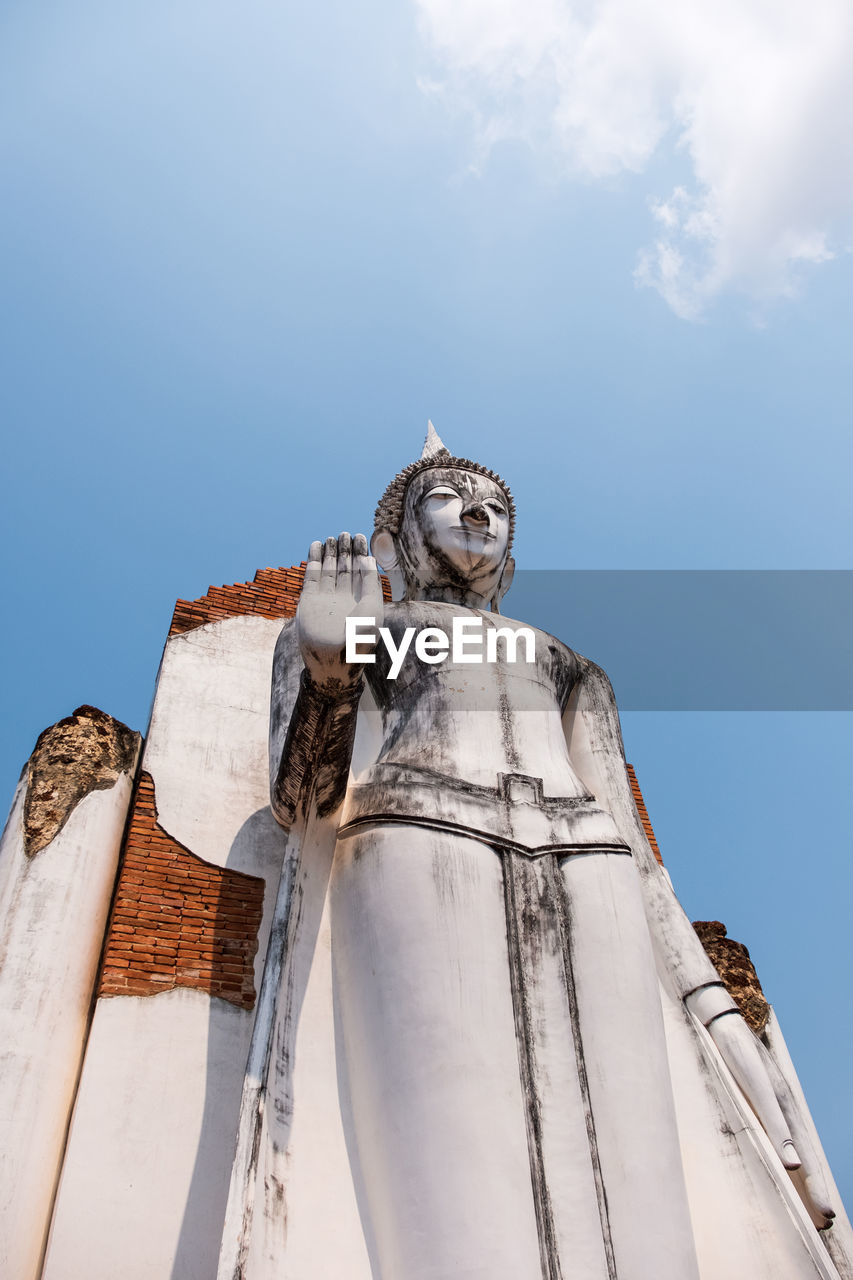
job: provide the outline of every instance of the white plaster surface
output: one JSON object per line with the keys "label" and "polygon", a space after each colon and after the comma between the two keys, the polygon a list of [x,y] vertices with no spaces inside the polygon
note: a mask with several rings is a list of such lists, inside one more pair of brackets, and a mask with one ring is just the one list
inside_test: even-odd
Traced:
{"label": "white plaster surface", "polygon": [[195,990],[179,989],[151,997],[118,997],[99,1000],[89,1042],[44,1272],[44,1280],[167,1280],[205,1280],[214,1274],[230,1170],[229,1157],[253,1015]]}
{"label": "white plaster surface", "polygon": [[24,852],[22,817],[25,786],[20,785],[0,849],[0,1188],[0,1273],[4,1280],[37,1280],[83,1049],[98,963],[132,786],[131,777],[123,773],[110,789],[91,792],[78,803],[53,841],[31,859]]}
{"label": "white plaster surface", "polygon": [[465,1277],[480,1280],[538,1280],[541,1272],[506,946],[506,933],[500,861],[487,846],[472,840],[421,829],[384,827],[339,842],[333,873],[331,908],[335,986],[340,1019],[339,1065],[352,1106],[351,1145],[375,1254],[375,1276],[411,1280]]}
{"label": "white plaster surface", "polygon": [[853,1280],[853,1228],[842,1201],[782,1032],[775,1011],[771,1009],[766,1032],[766,1039],[770,1050],[798,1105],[799,1115],[826,1186],[829,1200],[837,1213],[830,1230],[821,1233],[821,1238],[828,1250],[843,1280]]}
{"label": "white plaster surface", "polygon": [[263,878],[266,883],[263,918],[254,965],[256,992],[260,989],[267,940],[286,838],[269,809],[268,767],[269,692],[272,655],[282,622],[249,616],[223,620],[171,638],[165,648],[142,765],[154,780],[159,826],[198,857],[210,863]]}
{"label": "white plaster surface", "polygon": [[765,1280],[837,1280],[838,1273],[807,1215],[788,1174],[737,1089],[707,1032],[681,1005],[662,992],[672,1078],[692,1221],[702,1280],[728,1280],[732,1277]]}
{"label": "white plaster surface", "polygon": [[[272,1079],[274,1096],[285,1103],[283,1114],[271,1099],[263,1127],[254,1232],[246,1280],[304,1280],[319,1275],[349,1280],[371,1280],[372,1273],[348,1152],[339,1089],[333,995],[330,918],[326,890],[334,842],[315,841],[309,849],[294,891],[295,908],[276,1032]],[[275,1192],[276,1182],[284,1189],[282,1199]]]}
{"label": "white plaster surface", "polygon": [[693,1280],[698,1274],[686,1200],[653,955],[643,907],[640,881],[633,859],[618,855],[580,854],[565,859],[562,872],[570,908],[572,965],[577,992],[580,1027],[619,1280],[665,1280]]}
{"label": "white plaster surface", "polygon": [[[159,820],[164,829],[198,856],[214,864],[257,874],[259,858],[254,846],[237,839],[248,816],[269,806],[268,732],[272,655],[282,622],[247,615],[209,624],[170,639],[164,652],[142,767],[154,776]],[[284,846],[279,832],[280,856]]]}

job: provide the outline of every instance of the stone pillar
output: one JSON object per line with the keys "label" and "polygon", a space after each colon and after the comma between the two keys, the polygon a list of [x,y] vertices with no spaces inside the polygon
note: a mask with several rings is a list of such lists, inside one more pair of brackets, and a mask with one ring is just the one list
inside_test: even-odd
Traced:
{"label": "stone pillar", "polygon": [[140,736],[94,707],[81,707],[71,716],[43,732],[22,775],[0,847],[0,1271],[6,1280],[34,1280],[38,1277],[88,1029],[95,982],[141,742]]}

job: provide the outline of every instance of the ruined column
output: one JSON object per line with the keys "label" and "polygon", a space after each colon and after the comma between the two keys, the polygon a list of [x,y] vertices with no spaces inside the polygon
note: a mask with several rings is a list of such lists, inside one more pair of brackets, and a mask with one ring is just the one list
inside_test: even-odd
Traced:
{"label": "ruined column", "polygon": [[85,705],[41,734],[22,774],[0,849],[0,1202],[0,1271],[6,1280],[36,1280],[39,1274],[86,1039],[95,983],[141,741],[139,734],[97,709]]}

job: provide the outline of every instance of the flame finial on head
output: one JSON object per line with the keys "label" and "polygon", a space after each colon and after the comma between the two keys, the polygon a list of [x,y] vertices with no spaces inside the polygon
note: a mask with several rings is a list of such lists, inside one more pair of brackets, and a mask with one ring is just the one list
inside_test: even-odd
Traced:
{"label": "flame finial on head", "polygon": [[422,471],[441,466],[476,472],[489,477],[499,485],[506,495],[509,517],[509,534],[508,551],[511,547],[515,530],[516,508],[509,487],[498,474],[473,460],[453,456],[440,439],[431,421],[429,421],[426,437],[420,459],[402,470],[388,486],[378,504],[375,513],[375,531],[385,530],[396,536],[401,526],[406,490],[413,477]]}
{"label": "flame finial on head", "polygon": [[421,455],[421,460],[434,458],[440,455],[445,456],[450,456],[450,452],[446,447],[436,431],[432,421],[428,420],[426,437]]}

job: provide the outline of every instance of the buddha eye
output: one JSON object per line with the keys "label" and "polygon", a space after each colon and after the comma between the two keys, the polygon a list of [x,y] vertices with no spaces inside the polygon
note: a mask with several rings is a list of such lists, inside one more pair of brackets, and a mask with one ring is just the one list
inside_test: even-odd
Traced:
{"label": "buddha eye", "polygon": [[461,496],[458,492],[448,486],[436,486],[424,495],[424,500],[434,497],[438,497],[445,499],[460,498]]}
{"label": "buddha eye", "polygon": [[507,512],[505,507],[498,499],[489,499],[483,504],[500,516],[506,516]]}

